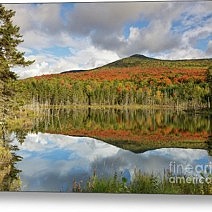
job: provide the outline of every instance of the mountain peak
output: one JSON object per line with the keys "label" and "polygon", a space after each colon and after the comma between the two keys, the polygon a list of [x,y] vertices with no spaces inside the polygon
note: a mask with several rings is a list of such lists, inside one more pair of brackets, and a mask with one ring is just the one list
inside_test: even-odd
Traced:
{"label": "mountain peak", "polygon": [[115,61],[104,66],[101,67],[105,67],[131,67],[141,65],[142,63],[146,63],[147,60],[152,60],[155,58],[151,58],[144,56],[146,55],[135,54],[133,55],[132,55],[128,57]]}
{"label": "mountain peak", "polygon": [[130,57],[130,58],[134,58],[145,59],[149,59],[151,58],[144,56],[146,55],[135,54],[131,56]]}

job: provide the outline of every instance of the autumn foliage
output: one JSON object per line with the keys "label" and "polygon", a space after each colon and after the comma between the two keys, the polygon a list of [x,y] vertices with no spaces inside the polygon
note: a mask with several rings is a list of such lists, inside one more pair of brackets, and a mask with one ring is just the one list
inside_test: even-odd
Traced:
{"label": "autumn foliage", "polygon": [[211,59],[197,60],[167,61],[140,57],[136,55],[131,57],[120,60],[102,67],[86,71],[72,72],[57,74],[39,76],[20,81],[18,86],[21,90],[26,102],[53,105],[114,105],[146,105],[153,106],[157,105],[164,106],[169,106],[177,108],[195,109],[208,107],[208,103],[209,87],[206,78],[206,71],[211,63]]}

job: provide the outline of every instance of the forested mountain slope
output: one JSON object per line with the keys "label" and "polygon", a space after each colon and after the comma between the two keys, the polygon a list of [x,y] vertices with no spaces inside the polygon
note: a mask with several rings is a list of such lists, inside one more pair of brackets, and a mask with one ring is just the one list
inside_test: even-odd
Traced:
{"label": "forested mountain slope", "polygon": [[19,81],[19,86],[22,92],[22,96],[25,103],[37,103],[49,105],[111,105],[109,106],[118,105],[127,106],[134,105],[165,106],[181,108],[201,108],[210,107],[209,96],[209,87],[206,78],[206,72],[212,64],[212,59],[175,60],[162,60],[146,57],[142,55],[134,55],[127,58],[122,59],[98,68],[86,71],[72,71],[64,73],[39,76]]}

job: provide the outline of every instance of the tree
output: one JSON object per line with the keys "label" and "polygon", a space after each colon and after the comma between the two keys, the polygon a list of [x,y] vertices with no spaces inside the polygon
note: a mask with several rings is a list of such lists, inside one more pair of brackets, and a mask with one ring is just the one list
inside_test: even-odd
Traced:
{"label": "tree", "polygon": [[208,96],[209,102],[209,108],[212,108],[212,66],[210,66],[207,71],[206,76],[206,81],[208,82],[209,86],[209,98]]}
{"label": "tree", "polygon": [[15,14],[15,11],[11,10],[7,10],[1,3],[0,6],[0,96],[1,112],[4,117],[8,105],[14,93],[14,89],[12,89],[11,83],[12,83],[17,79],[17,75],[13,72],[10,69],[16,66],[27,66],[33,63],[35,61],[27,61],[24,57],[24,52],[20,52],[17,48],[18,45],[23,42],[22,36],[19,32],[20,28],[17,26],[13,24],[13,20],[12,19]]}
{"label": "tree", "polygon": [[1,3],[0,6],[0,123],[2,131],[2,137],[4,143],[5,141],[5,128],[7,115],[11,114],[10,107],[12,104],[12,99],[15,93],[14,85],[14,81],[17,80],[17,75],[10,69],[17,66],[27,66],[33,63],[35,61],[29,61],[24,58],[24,52],[20,52],[17,48],[19,44],[23,42],[22,36],[19,32],[20,28],[13,23],[13,16],[15,15],[15,11],[6,9]]}
{"label": "tree", "polygon": [[[3,177],[3,181],[0,180],[0,190],[11,190],[15,189],[16,185],[18,190],[19,184],[18,176],[19,170],[16,169],[14,164],[20,159],[15,153],[10,152],[15,150],[10,144],[9,140],[6,135],[7,135],[6,131],[7,119],[9,115],[13,115],[10,110],[10,108],[12,105],[12,100],[15,93],[14,83],[17,79],[17,75],[10,69],[16,66],[27,66],[33,63],[35,61],[27,61],[24,57],[24,52],[18,51],[17,46],[23,42],[22,37],[19,32],[20,28],[14,24],[12,19],[16,11],[8,10],[0,3],[0,146],[1,154],[6,152],[9,158],[6,164],[10,164],[5,167],[7,171]],[[2,173],[1,171],[0,178]]]}
{"label": "tree", "polygon": [[7,10],[1,3],[0,6],[0,54],[1,64],[2,62],[10,68],[16,66],[16,65],[27,66],[33,63],[35,61],[29,61],[25,60],[24,56],[24,52],[22,52],[18,51],[17,46],[21,43],[23,42],[22,35],[19,34],[20,27],[17,26],[13,24],[13,20],[12,19],[15,14],[15,11],[11,10]]}

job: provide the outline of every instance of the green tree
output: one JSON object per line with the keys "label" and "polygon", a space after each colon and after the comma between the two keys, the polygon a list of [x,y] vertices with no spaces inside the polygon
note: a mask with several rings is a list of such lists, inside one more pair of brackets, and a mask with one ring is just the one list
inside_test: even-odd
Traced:
{"label": "green tree", "polygon": [[20,28],[13,23],[13,16],[15,15],[15,11],[6,9],[1,3],[0,6],[0,101],[1,117],[0,122],[4,121],[6,115],[9,110],[9,105],[11,102],[15,91],[13,86],[13,82],[17,79],[17,75],[10,69],[17,66],[27,66],[33,63],[35,61],[29,61],[24,58],[24,52],[20,52],[17,48],[18,45],[23,42],[22,36],[19,32]]}
{"label": "green tree", "polygon": [[210,66],[207,71],[206,79],[209,85],[209,108],[212,108],[212,66]]}
{"label": "green tree", "polygon": [[24,52],[22,52],[18,51],[17,46],[21,43],[23,42],[22,35],[19,34],[20,27],[17,26],[13,24],[13,20],[12,19],[15,14],[15,11],[11,10],[7,10],[1,3],[0,6],[0,56],[1,62],[10,68],[16,66],[16,65],[27,66],[34,62],[32,61],[27,61],[24,57]]}
{"label": "green tree", "polygon": [[8,161],[6,161],[10,164],[5,167],[7,171],[6,173],[1,172],[1,166],[0,169],[0,178],[3,177],[0,181],[0,190],[17,190],[19,187],[19,183],[18,176],[19,170],[16,169],[14,164],[19,161],[19,157],[12,151],[17,151],[10,144],[9,139],[7,135],[7,117],[13,115],[11,108],[13,103],[13,99],[15,92],[15,88],[14,83],[17,79],[17,75],[10,69],[17,66],[27,66],[33,63],[35,61],[27,61],[24,57],[24,52],[20,52],[17,48],[19,44],[23,42],[22,37],[19,32],[20,28],[13,24],[13,16],[15,15],[15,11],[6,9],[1,3],[0,6],[0,150],[2,150],[1,154],[6,152],[8,156]]}

